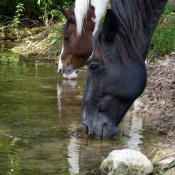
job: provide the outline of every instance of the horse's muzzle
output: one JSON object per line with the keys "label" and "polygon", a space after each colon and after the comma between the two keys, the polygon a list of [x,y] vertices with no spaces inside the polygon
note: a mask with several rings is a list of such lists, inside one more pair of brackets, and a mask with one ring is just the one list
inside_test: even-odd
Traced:
{"label": "horse's muzzle", "polygon": [[115,123],[114,121],[109,119],[103,115],[95,117],[90,123],[90,120],[83,119],[82,122],[83,129],[86,134],[91,136],[94,137],[104,139],[108,139],[116,135],[120,132],[120,130],[116,125],[115,127]]}

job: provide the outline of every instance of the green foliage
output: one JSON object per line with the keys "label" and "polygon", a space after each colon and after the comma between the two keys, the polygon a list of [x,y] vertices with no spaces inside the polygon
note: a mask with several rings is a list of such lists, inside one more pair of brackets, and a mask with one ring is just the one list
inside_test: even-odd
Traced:
{"label": "green foliage", "polygon": [[174,50],[175,46],[175,30],[174,26],[175,18],[175,3],[170,1],[166,6],[160,19],[153,36],[150,48],[148,55],[148,59],[150,59],[154,58],[158,56],[162,56],[169,53]]}
{"label": "green foliage", "polygon": [[[53,0],[38,0],[38,2],[37,2],[40,7],[41,11],[42,11],[42,15],[40,16],[40,20],[41,18],[46,26],[50,25],[49,24],[49,21],[52,21],[53,19],[57,21],[61,21],[63,18],[63,17],[62,13],[58,10],[59,8],[58,3],[57,5],[57,1]],[[68,3],[63,1],[61,1],[60,4],[62,7],[66,7],[64,6],[68,7]],[[71,1],[68,2],[71,3]]]}
{"label": "green foliage", "polygon": [[166,175],[166,172],[164,170],[160,169],[156,169],[154,174],[157,175]]}
{"label": "green foliage", "polygon": [[[0,0],[0,26],[3,28],[0,30],[5,30],[6,26],[10,25],[11,29],[18,29],[21,25],[21,19],[28,19],[26,24],[24,25],[24,20],[22,21],[23,25],[29,27],[30,26],[34,27],[28,23],[30,22],[34,22],[34,26],[42,25],[49,25],[51,21],[55,22],[62,21],[64,17],[58,8],[62,7],[67,8],[69,4],[73,4],[75,0]],[[169,0],[164,10],[160,20],[156,29],[154,33],[148,55],[148,59],[150,59],[167,54],[174,50],[175,44],[175,30],[174,26],[175,20],[175,5],[174,0]]]}
{"label": "green foliage", "polygon": [[15,13],[16,9],[16,5],[18,4],[18,0],[12,0],[14,1],[8,0],[0,0],[0,15],[2,15],[3,13],[4,16],[13,17]]}
{"label": "green foliage", "polygon": [[24,10],[24,4],[18,3],[16,7],[16,10],[15,14],[11,27],[16,29],[16,27],[17,29],[20,23],[20,20],[21,14]]}
{"label": "green foliage", "polygon": [[[46,19],[49,20],[51,19],[55,21],[61,21],[63,17],[59,9],[61,7],[67,6],[67,4],[71,4],[75,1],[73,0],[1,0],[0,3],[0,24],[1,26],[4,25],[3,21],[14,19],[14,17],[16,21],[15,22],[16,24],[20,21],[16,19],[22,19],[37,20],[41,22],[46,22]],[[24,9],[23,10],[20,14],[20,16],[17,16],[17,8],[20,9],[20,7],[18,7],[19,4],[23,4]],[[44,17],[44,21],[43,19]]]}

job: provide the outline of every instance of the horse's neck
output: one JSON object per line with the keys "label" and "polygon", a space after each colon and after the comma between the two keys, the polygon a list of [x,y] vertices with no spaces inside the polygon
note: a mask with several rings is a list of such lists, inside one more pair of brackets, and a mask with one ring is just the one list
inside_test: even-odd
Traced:
{"label": "horse's neck", "polygon": [[148,30],[146,36],[146,53],[144,54],[147,54],[151,41],[154,31],[156,27],[161,14],[168,0],[159,0],[157,7],[155,7],[154,11],[153,9],[153,14],[152,14],[150,18],[149,16],[148,25]]}
{"label": "horse's neck", "polygon": [[98,28],[98,26],[102,16],[109,1],[110,0],[76,0],[75,3],[75,7],[74,11],[76,19],[77,30],[77,34],[80,35],[81,35],[83,28],[83,24],[85,19],[86,21],[86,17],[90,6],[93,6],[95,10],[95,18],[91,20],[93,20],[95,24],[95,26],[93,31],[93,35],[94,35]]}
{"label": "horse's neck", "polygon": [[94,31],[93,30],[93,35],[94,35],[98,28],[99,23],[104,12],[107,5],[109,1],[110,0],[91,0],[91,6],[93,6],[95,10],[95,19],[93,19],[93,20],[95,24]]}

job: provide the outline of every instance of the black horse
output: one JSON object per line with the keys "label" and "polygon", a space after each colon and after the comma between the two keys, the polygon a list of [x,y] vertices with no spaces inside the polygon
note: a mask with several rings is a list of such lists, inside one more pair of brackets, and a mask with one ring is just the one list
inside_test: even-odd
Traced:
{"label": "black horse", "polygon": [[111,137],[119,133],[118,125],[121,121],[127,111],[131,106],[135,99],[137,99],[142,93],[146,85],[147,77],[145,62],[146,56],[148,51],[152,36],[156,27],[159,18],[168,0],[113,0],[110,10],[108,9],[105,17],[104,22],[97,32],[94,39],[94,50],[88,69],[86,81],[86,85],[83,99],[81,116],[82,120],[83,128],[86,134],[96,137],[106,139]]}

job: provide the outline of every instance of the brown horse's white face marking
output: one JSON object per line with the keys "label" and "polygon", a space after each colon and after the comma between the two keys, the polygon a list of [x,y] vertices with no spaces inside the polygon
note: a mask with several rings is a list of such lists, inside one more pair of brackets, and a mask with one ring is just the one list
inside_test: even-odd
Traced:
{"label": "brown horse's white face marking", "polygon": [[93,17],[94,19],[94,8],[92,7],[90,8],[86,19],[84,22],[83,31],[81,35],[79,37],[77,34],[76,28],[76,24],[74,12],[74,8],[71,6],[69,10],[66,10],[62,9],[62,11],[66,18],[67,19],[63,33],[62,38],[63,43],[62,48],[61,54],[59,59],[58,72],[67,74],[71,74],[74,70],[79,68],[83,66],[83,65],[91,54],[92,52],[92,34],[94,27],[94,23],[92,19]]}
{"label": "brown horse's white face marking", "polygon": [[58,67],[58,72],[60,73],[71,74],[72,71],[79,68],[83,66],[83,65],[92,53],[92,39],[98,27],[98,25],[106,7],[109,1],[110,0],[76,0],[75,3],[75,8],[71,5],[69,10],[62,9],[62,11],[67,20],[65,26],[64,31],[62,37],[63,41],[62,50]]}

